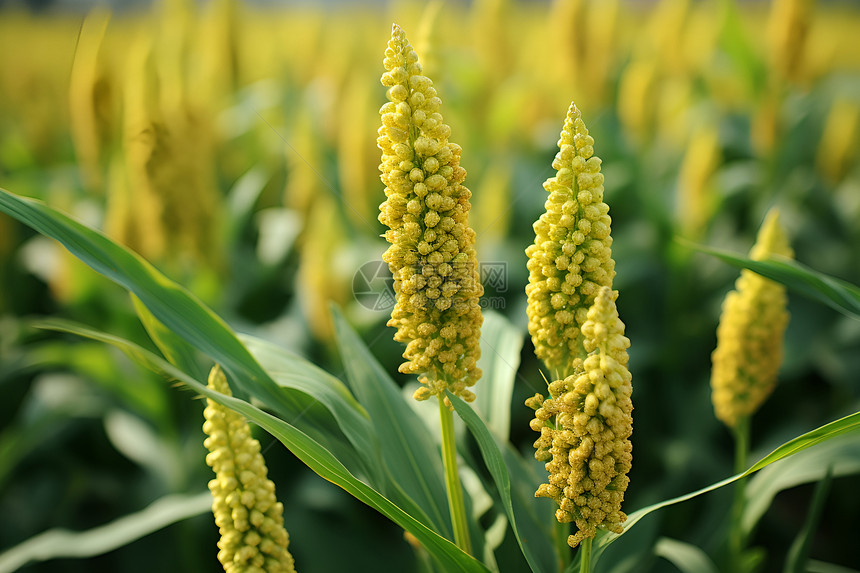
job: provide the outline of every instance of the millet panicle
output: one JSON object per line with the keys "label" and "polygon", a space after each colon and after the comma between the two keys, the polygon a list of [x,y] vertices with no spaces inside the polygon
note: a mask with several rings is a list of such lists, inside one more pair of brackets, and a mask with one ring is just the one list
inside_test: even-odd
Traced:
{"label": "millet panicle", "polygon": [[463,184],[467,172],[460,166],[461,147],[448,141],[451,130],[439,113],[441,102],[431,80],[423,74],[417,56],[401,27],[394,25],[383,63],[386,70],[381,81],[387,88],[388,102],[381,108],[382,124],[377,142],[382,151],[381,178],[385,186],[386,200],[380,206],[379,220],[390,229],[383,235],[391,245],[383,256],[393,274],[396,303],[388,325],[396,327],[395,340],[407,343],[400,372],[418,375],[422,386],[413,396],[420,401],[442,393],[447,389],[467,401],[475,398],[470,388],[482,374],[477,366],[482,318],[479,301],[484,289],[480,283],[475,247],[475,232],[469,227],[470,192]]}

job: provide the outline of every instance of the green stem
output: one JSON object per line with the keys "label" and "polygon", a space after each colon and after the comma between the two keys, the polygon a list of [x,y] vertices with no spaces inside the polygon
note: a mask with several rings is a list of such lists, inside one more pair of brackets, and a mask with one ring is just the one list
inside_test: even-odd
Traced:
{"label": "green stem", "polygon": [[454,532],[455,542],[462,550],[471,555],[472,550],[461,483],[459,479],[457,467],[457,458],[453,419],[453,414],[445,403],[444,396],[438,395],[442,437],[442,448],[449,507]]}
{"label": "green stem", "polygon": [[557,550],[559,555],[559,571],[565,571],[570,561],[571,555],[571,549],[567,542],[570,535],[570,524],[556,521],[554,529],[555,542],[557,546]]}
{"label": "green stem", "polygon": [[[741,558],[744,547],[744,535],[742,523],[742,519],[745,502],[745,494],[746,478],[737,481],[734,490],[734,495],[729,536],[729,543],[730,561],[733,571],[741,571]],[[750,422],[749,417],[743,417],[734,430],[735,444],[735,473],[741,473],[747,469],[747,461],[750,437]]]}
{"label": "green stem", "polygon": [[591,559],[592,545],[593,537],[586,537],[581,544],[581,556],[580,573],[590,573],[591,569]]}

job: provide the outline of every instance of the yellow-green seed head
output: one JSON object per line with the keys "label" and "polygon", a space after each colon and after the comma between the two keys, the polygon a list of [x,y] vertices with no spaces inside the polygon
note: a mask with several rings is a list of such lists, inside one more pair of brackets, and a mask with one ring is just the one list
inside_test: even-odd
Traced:
{"label": "yellow-green seed head", "polygon": [[383,256],[393,274],[396,304],[388,324],[397,328],[396,340],[407,344],[400,372],[418,375],[423,386],[415,394],[416,399],[423,400],[448,390],[469,402],[475,396],[469,389],[482,374],[477,366],[482,318],[479,301],[484,289],[480,283],[474,246],[475,234],[468,221],[470,191],[463,185],[466,173],[460,164],[461,147],[448,141],[451,130],[439,113],[441,102],[431,80],[423,75],[417,56],[400,26],[394,25],[383,63],[386,70],[382,77],[389,101],[381,108],[382,124],[377,142],[382,151],[381,178],[385,186],[386,201],[381,204],[379,220],[390,229],[384,235],[391,245]]}
{"label": "yellow-green seed head", "polygon": [[[735,290],[729,292],[725,298],[717,334],[717,347],[712,356],[713,367],[711,380],[712,398],[717,418],[733,429],[741,419],[752,415],[772,392],[782,359],[783,336],[789,319],[785,287],[748,270],[743,270],[735,285]],[[773,208],[768,214],[759,232],[756,243],[749,254],[752,260],[764,260],[771,255],[794,256],[786,235],[778,221],[778,212]]]}
{"label": "yellow-green seed head", "polygon": [[543,184],[549,196],[545,204],[546,211],[534,225],[535,243],[526,250],[528,257],[529,282],[527,286],[529,327],[537,356],[541,358],[556,378],[572,374],[586,353],[580,331],[587,318],[587,313],[601,287],[611,287],[615,273],[611,250],[609,207],[603,201],[603,176],[600,172],[601,160],[593,155],[593,139],[588,132],[575,105],[571,103],[558,145],[560,150],[552,164],[558,173]]}
{"label": "yellow-green seed head", "polygon": [[585,538],[594,537],[597,527],[620,533],[626,516],[621,510],[624,493],[629,482],[627,475],[632,464],[632,378],[627,367],[629,341],[624,335],[624,325],[619,319],[615,304],[617,292],[602,286],[582,328],[584,347],[589,353],[576,372],[549,385],[549,399],[538,394],[525,403],[536,411],[530,427],[542,434],[535,444],[537,459],[543,461],[549,474],[548,482],[540,486],[534,495],[553,499],[559,506],[555,516],[560,523],[574,522],[579,530],[568,538],[569,546],[574,547]]}
{"label": "yellow-green seed head", "polygon": [[[267,478],[267,468],[257,440],[251,437],[249,424],[241,415],[207,398],[203,428],[208,437],[203,444],[210,451],[205,460],[217,476],[208,483],[213,496],[213,514],[221,535],[218,558],[227,573],[295,573],[294,562],[288,550],[289,538],[283,524],[283,505],[276,500],[274,483]],[[209,388],[229,396],[231,392],[223,373],[217,365],[209,374]]]}

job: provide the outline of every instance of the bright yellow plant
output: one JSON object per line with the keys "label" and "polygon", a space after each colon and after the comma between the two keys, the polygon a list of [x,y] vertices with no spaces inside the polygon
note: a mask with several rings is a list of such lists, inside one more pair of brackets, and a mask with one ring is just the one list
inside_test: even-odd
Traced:
{"label": "bright yellow plant", "polygon": [[[226,573],[295,573],[294,562],[288,550],[289,537],[283,523],[283,505],[275,498],[275,485],[267,476],[267,468],[257,440],[252,438],[249,424],[242,415],[207,398],[203,429],[207,435],[204,444],[209,452],[205,462],[215,471],[216,477],[208,483],[213,496],[213,514],[221,535],[218,557]],[[208,388],[228,396],[232,395],[224,373],[216,366],[210,371]]]}
{"label": "bright yellow plant", "polygon": [[467,173],[460,165],[461,147],[448,141],[451,130],[439,113],[441,102],[430,78],[424,76],[416,54],[401,27],[394,25],[384,60],[385,72],[382,77],[389,101],[381,108],[382,122],[377,143],[382,151],[381,178],[385,186],[386,201],[380,206],[379,220],[389,228],[384,237],[392,244],[383,256],[393,273],[396,304],[388,325],[398,328],[394,339],[407,344],[400,372],[418,375],[423,387],[414,393],[417,401],[443,394],[446,388],[469,402],[475,397],[469,389],[482,374],[477,366],[482,318],[479,301],[484,289],[480,283],[474,246],[475,234],[469,225],[470,191],[462,184]]}
{"label": "bright yellow plant", "polygon": [[[782,358],[783,337],[789,319],[785,286],[743,269],[734,290],[729,292],[724,300],[722,313],[717,331],[717,346],[712,357],[713,365],[711,381],[713,402],[716,416],[730,428],[736,427],[741,420],[752,415],[773,391]],[[763,260],[772,255],[794,256],[786,234],[778,222],[778,210],[771,209],[761,227],[756,243],[750,252],[750,259]]]}
{"label": "bright yellow plant", "polygon": [[535,241],[526,251],[528,258],[529,282],[527,286],[529,327],[537,356],[542,359],[554,377],[564,377],[574,372],[586,355],[581,330],[587,319],[587,313],[602,286],[611,286],[615,273],[611,250],[609,206],[603,201],[603,176],[600,172],[601,160],[594,156],[593,139],[589,134],[577,107],[571,103],[558,144],[560,150],[552,164],[558,173],[543,184],[549,195],[545,204],[546,211],[534,225]]}
{"label": "bright yellow plant", "polygon": [[627,368],[629,340],[624,336],[624,325],[619,318],[615,305],[617,293],[604,285],[599,291],[582,327],[583,345],[588,355],[574,373],[549,385],[549,397],[545,399],[539,393],[526,403],[537,411],[530,427],[542,435],[535,443],[537,460],[544,461],[550,478],[538,488],[535,496],[553,499],[559,505],[555,518],[562,523],[574,522],[579,530],[568,538],[568,544],[575,548],[583,539],[594,537],[597,527],[620,533],[627,516],[620,509],[629,480],[627,476],[632,464],[632,377]]}

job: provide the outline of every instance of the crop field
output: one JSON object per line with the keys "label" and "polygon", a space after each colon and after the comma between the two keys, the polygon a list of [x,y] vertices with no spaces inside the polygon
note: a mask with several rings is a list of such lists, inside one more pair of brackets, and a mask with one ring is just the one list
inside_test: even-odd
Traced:
{"label": "crop field", "polygon": [[254,4],[231,0],[162,0],[123,9],[0,7],[0,511],[0,573],[136,571],[511,573],[859,573],[860,560],[860,3],[819,0],[473,0]]}

